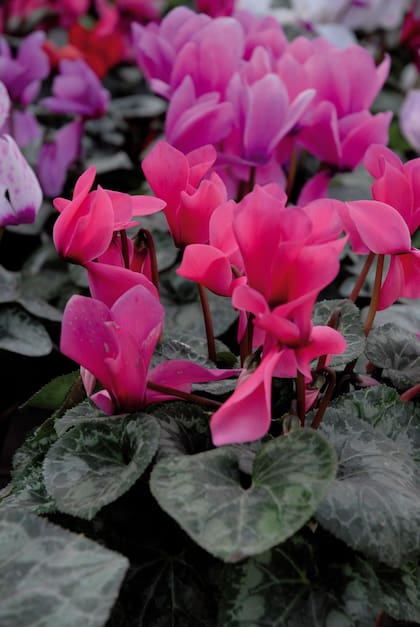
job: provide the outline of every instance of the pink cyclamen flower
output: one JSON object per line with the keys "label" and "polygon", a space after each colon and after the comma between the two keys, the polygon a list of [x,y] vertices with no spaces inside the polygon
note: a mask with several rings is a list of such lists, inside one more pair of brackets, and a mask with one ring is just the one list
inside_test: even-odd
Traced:
{"label": "pink cyclamen flower", "polygon": [[[387,251],[391,256],[390,263],[386,277],[381,289],[378,307],[379,310],[387,308],[400,297],[411,298],[420,298],[420,251],[411,246],[410,235],[414,234],[420,225],[420,158],[414,159],[403,164],[397,156],[388,148],[378,145],[372,145],[367,152],[363,163],[375,180],[372,186],[372,196],[376,201],[385,203],[393,209],[404,223],[408,233],[406,247],[397,248]],[[398,234],[395,230],[390,233],[397,239]]]}
{"label": "pink cyclamen flower", "polygon": [[86,118],[98,118],[103,116],[106,110],[110,97],[108,90],[104,89],[101,82],[91,68],[82,59],[76,60],[62,60],[60,63],[60,71],[59,75],[55,77],[52,88],[53,96],[44,99],[40,102],[52,112],[57,113],[80,115]]}
{"label": "pink cyclamen flower", "polygon": [[184,360],[164,361],[149,372],[150,361],[162,331],[164,310],[158,299],[141,284],[128,290],[109,307],[102,302],[95,299],[77,295],[72,297],[66,307],[63,318],[60,348],[64,354],[78,363],[91,373],[106,388],[92,396],[92,400],[104,411],[110,415],[122,412],[132,412],[142,410],[150,403],[175,398],[168,394],[163,394],[147,388],[147,380],[179,390],[190,392],[192,383],[221,379],[234,375],[236,371],[214,369],[210,370]]}
{"label": "pink cyclamen flower", "polygon": [[199,12],[206,13],[212,17],[227,16],[232,15],[235,5],[235,0],[196,0],[196,7]]}
{"label": "pink cyclamen flower", "polygon": [[214,172],[209,179],[202,179],[216,160],[216,152],[213,146],[206,146],[184,154],[166,142],[160,140],[142,162],[142,167],[147,180],[156,196],[163,199],[166,203],[164,211],[170,230],[176,246],[182,247],[190,243],[207,243],[209,236],[209,220],[214,210],[221,204],[226,201],[227,193],[224,184]]}
{"label": "pink cyclamen flower", "polygon": [[310,366],[310,361],[322,355],[342,353],[346,347],[346,342],[339,332],[329,327],[313,327],[310,336],[305,339],[299,339],[299,330],[295,325],[293,334],[295,337],[287,342],[278,341],[278,345],[273,347],[263,358],[260,364],[253,373],[240,376],[237,387],[229,399],[213,414],[210,424],[213,442],[217,446],[228,444],[252,441],[262,437],[269,431],[271,420],[271,393],[273,376],[278,377],[296,377],[298,372],[303,373],[307,381],[311,381]]}
{"label": "pink cyclamen flower", "polygon": [[133,216],[147,215],[157,212],[165,206],[164,200],[147,196],[132,196],[119,192],[105,190],[99,186],[97,190],[90,191],[97,171],[92,165],[79,178],[75,186],[72,200],[58,198],[54,199],[54,207],[61,212],[55,223],[53,233],[54,243],[60,255],[65,258],[76,263],[83,264],[96,258],[105,253],[112,241],[114,231],[124,229],[131,224],[136,224],[131,222]]}
{"label": "pink cyclamen flower", "polygon": [[37,213],[42,203],[42,192],[38,181],[33,171],[23,156],[14,140],[9,135],[0,136],[0,226],[15,225],[34,222]]}

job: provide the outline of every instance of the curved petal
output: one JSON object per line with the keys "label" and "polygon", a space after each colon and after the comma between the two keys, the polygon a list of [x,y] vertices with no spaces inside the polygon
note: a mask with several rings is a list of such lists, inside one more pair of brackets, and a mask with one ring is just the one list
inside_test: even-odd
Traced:
{"label": "curved petal", "polygon": [[103,263],[95,262],[89,262],[85,264],[88,273],[89,284],[92,297],[105,303],[108,307],[112,307],[116,300],[131,288],[137,285],[144,286],[155,298],[159,297],[156,288],[146,276],[137,272],[121,267]]}
{"label": "curved petal", "polygon": [[229,296],[231,292],[233,279],[231,265],[226,256],[216,248],[208,245],[200,244],[193,244],[186,247],[184,251],[182,262],[177,271],[179,275],[203,285],[213,292],[222,296]]}
{"label": "curved petal", "polygon": [[271,419],[271,391],[273,371],[280,355],[277,351],[271,351],[262,361],[256,370],[250,375],[242,379],[229,399],[213,415],[210,422],[213,443],[217,446],[228,444],[246,442],[256,440],[264,436],[269,430]]}

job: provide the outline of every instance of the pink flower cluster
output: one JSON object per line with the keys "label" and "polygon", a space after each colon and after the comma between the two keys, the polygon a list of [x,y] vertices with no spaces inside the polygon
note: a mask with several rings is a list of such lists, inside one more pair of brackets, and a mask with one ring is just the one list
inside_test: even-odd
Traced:
{"label": "pink flower cluster", "polygon": [[133,25],[133,42],[137,62],[155,92],[169,101],[165,129],[166,139],[172,145],[185,153],[207,144],[213,144],[217,151],[217,169],[234,195],[240,181],[249,181],[251,167],[255,169],[255,181],[262,184],[275,180],[283,185],[295,153],[305,149],[317,157],[328,168],[345,170],[354,168],[361,162],[370,143],[386,143],[391,113],[371,114],[369,110],[389,72],[389,57],[376,67],[371,55],[357,44],[344,50],[335,47],[323,38],[310,39],[299,37],[289,43],[277,21],[269,16],[261,19],[245,11],[238,11],[231,17],[212,18],[204,14],[196,14],[183,6],[170,12],[159,24]]}

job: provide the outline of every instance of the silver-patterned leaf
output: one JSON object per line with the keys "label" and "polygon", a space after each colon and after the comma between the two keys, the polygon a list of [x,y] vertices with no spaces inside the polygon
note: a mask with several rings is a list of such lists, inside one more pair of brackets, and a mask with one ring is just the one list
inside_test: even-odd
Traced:
{"label": "silver-patterned leaf", "polygon": [[321,301],[315,304],[313,316],[313,323],[316,325],[326,325],[330,319],[332,315],[339,315],[337,327],[335,327],[344,337],[347,343],[347,347],[344,353],[332,357],[330,364],[332,368],[340,368],[357,358],[363,353],[365,345],[365,337],[359,309],[352,301],[345,299],[340,300],[327,300]]}
{"label": "silver-patterned leaf", "polygon": [[4,510],[0,518],[0,624],[4,627],[74,627],[78,625],[85,627],[101,627],[105,624],[119,591],[122,580],[128,567],[128,559],[82,536],[70,532],[24,511]]}
{"label": "silver-patterned leaf", "polygon": [[6,305],[0,308],[0,349],[32,357],[44,356],[50,353],[53,345],[49,335],[41,323],[19,307]]}
{"label": "silver-patterned leaf", "polygon": [[209,552],[227,562],[237,561],[247,556],[259,553],[286,539],[301,527],[313,513],[322,499],[335,474],[336,461],[334,452],[327,441],[315,431],[303,429],[284,437],[277,438],[262,446],[254,458],[251,487],[242,487],[240,479],[240,452],[237,447],[224,447],[189,456],[169,457],[159,462],[154,468],[151,478],[151,491],[163,509],[174,518],[195,541]]}
{"label": "silver-patterned leaf", "polygon": [[417,334],[403,329],[392,323],[387,324],[371,330],[367,339],[366,354],[371,363],[383,370],[382,374],[384,378],[388,379],[397,389],[406,389],[420,382],[420,342]]}
{"label": "silver-patterned leaf", "polygon": [[356,550],[393,567],[398,567],[408,559],[414,559],[420,555],[420,412],[410,403],[403,403],[395,390],[384,386],[375,387],[345,395],[330,405],[325,414],[320,430],[336,448],[339,463],[337,476],[316,513],[317,520],[328,530]]}
{"label": "silver-patterned leaf", "polygon": [[151,461],[157,449],[159,441],[159,426],[152,416],[145,414],[133,414],[129,416],[105,418],[80,424],[65,432],[50,448],[44,460],[44,475],[46,488],[60,511],[90,520],[104,506],[114,501],[128,490],[143,473]]}

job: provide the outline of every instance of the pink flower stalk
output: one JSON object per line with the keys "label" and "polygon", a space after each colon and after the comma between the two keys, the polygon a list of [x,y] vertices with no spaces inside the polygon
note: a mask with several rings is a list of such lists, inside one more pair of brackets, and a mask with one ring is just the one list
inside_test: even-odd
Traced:
{"label": "pink flower stalk", "polygon": [[42,192],[35,174],[23,156],[14,140],[8,135],[0,136],[0,226],[16,225],[26,223],[33,223],[42,202]]}
{"label": "pink flower stalk", "polygon": [[101,83],[96,75],[86,63],[81,59],[75,60],[62,60],[59,65],[60,69],[59,75],[55,77],[52,88],[53,96],[41,100],[41,103],[52,112],[57,113],[80,115],[85,118],[98,118],[103,116],[106,110],[110,96],[108,90],[104,89]]}
{"label": "pink flower stalk", "polygon": [[99,186],[97,190],[90,192],[97,170],[92,166],[79,177],[74,189],[72,200],[60,198],[54,199],[54,206],[61,213],[55,223],[53,231],[53,239],[58,252],[61,256],[75,263],[84,264],[95,259],[106,252],[112,241],[114,231],[122,230],[136,223],[130,222],[133,216],[149,215],[162,209],[165,204],[161,199],[144,196],[132,196],[118,192],[105,190]]}
{"label": "pink flower stalk", "polygon": [[393,152],[384,146],[372,145],[366,154],[364,164],[372,176],[376,179],[372,186],[372,195],[375,201],[393,209],[404,224],[406,230],[405,241],[398,246],[399,233],[404,229],[386,223],[384,217],[380,217],[381,225],[390,229],[389,237],[394,239],[394,249],[385,251],[392,255],[386,277],[381,289],[378,307],[379,310],[387,308],[400,297],[411,298],[420,298],[420,252],[415,248],[411,247],[411,240],[410,235],[414,234],[420,225],[420,159],[413,159],[404,164],[400,160]]}
{"label": "pink flower stalk", "polygon": [[[254,373],[241,375],[234,393],[212,416],[210,424],[213,442],[217,446],[256,440],[264,436],[269,431],[271,420],[271,392],[273,376],[291,378],[301,372],[307,381],[311,381],[310,362],[321,355],[343,353],[346,347],[346,342],[339,332],[329,327],[318,326],[312,327],[309,337],[301,338],[298,327],[279,318],[279,331],[276,335],[276,343],[264,357]],[[276,327],[275,323],[269,325],[272,329]],[[271,316],[276,317],[274,311]]]}
{"label": "pink flower stalk", "polygon": [[210,370],[184,360],[164,361],[149,372],[150,361],[162,331],[164,310],[158,299],[141,284],[128,290],[109,307],[102,302],[95,299],[77,295],[72,297],[66,307],[63,318],[60,348],[63,353],[81,365],[103,385],[105,389],[93,395],[92,400],[104,411],[110,415],[118,413],[140,411],[150,403],[175,398],[168,394],[164,394],[147,389],[147,381],[167,386],[186,392],[190,391],[192,383],[223,379],[233,375],[236,371],[215,369]]}
{"label": "pink flower stalk", "polygon": [[226,190],[222,180],[213,172],[208,180],[202,177],[209,171],[216,158],[216,150],[211,146],[204,146],[185,155],[181,152],[166,142],[162,141],[157,143],[152,150],[142,162],[142,167],[147,180],[156,196],[161,198],[167,203],[164,211],[175,245],[181,248],[190,243],[207,243],[209,238],[209,220],[215,209],[227,199]]}

